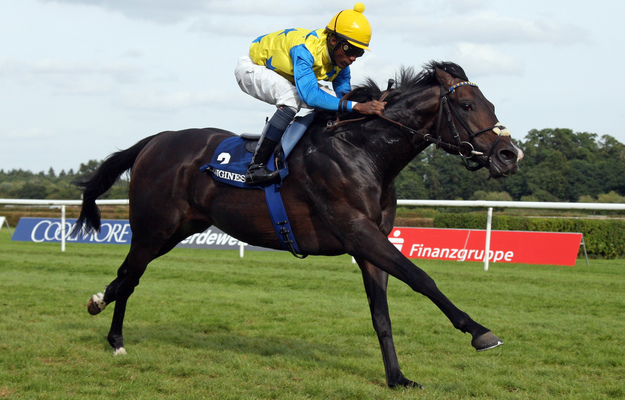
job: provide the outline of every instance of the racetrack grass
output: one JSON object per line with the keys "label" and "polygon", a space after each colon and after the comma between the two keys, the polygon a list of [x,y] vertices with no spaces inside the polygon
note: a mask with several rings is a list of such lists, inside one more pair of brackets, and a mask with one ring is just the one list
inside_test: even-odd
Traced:
{"label": "racetrack grass", "polygon": [[287,253],[249,252],[240,260],[238,252],[178,249],[151,264],[129,303],[124,333],[128,355],[115,357],[106,341],[113,305],[94,318],[85,311],[88,298],[111,281],[127,251],[128,246],[69,244],[65,253],[60,253],[60,245],[11,242],[5,228],[0,233],[0,398],[17,399],[467,399],[605,399],[625,397],[625,317],[625,261],[592,260],[589,268],[581,259],[574,268],[493,263],[487,273],[481,264],[416,260],[437,282],[438,286],[460,307],[503,339],[505,346],[478,354],[470,345],[470,335],[460,333],[428,299],[411,291],[406,285],[391,277],[389,299],[397,349],[405,376],[424,385],[424,390],[410,389],[392,390],[386,387],[380,351],[371,323],[359,269],[348,256],[296,259]]}

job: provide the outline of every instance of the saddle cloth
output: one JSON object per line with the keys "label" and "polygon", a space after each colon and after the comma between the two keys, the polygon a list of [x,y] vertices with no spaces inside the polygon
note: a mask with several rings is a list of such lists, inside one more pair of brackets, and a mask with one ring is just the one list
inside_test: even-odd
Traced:
{"label": "saddle cloth", "polygon": [[226,139],[219,144],[209,163],[199,169],[203,172],[209,171],[215,180],[237,187],[248,189],[253,188],[264,190],[273,225],[282,246],[298,257],[300,253],[292,231],[280,193],[281,183],[288,174],[288,166],[286,161],[290,153],[314,119],[314,112],[294,121],[286,130],[281,141],[279,155],[274,154],[270,159],[276,159],[276,163],[268,163],[269,170],[276,170],[275,164],[279,165],[280,182],[261,186],[249,185],[245,183],[245,174],[248,166],[251,161],[253,154],[248,148],[249,139],[239,136],[234,136]]}
{"label": "saddle cloth", "polygon": [[239,136],[235,136],[226,139],[220,143],[212,157],[211,161],[200,169],[202,172],[207,171],[211,172],[215,180],[242,188],[252,188],[256,187],[245,183],[245,174],[248,166],[251,161],[253,154],[247,150],[246,145],[249,140]]}
{"label": "saddle cloth", "polygon": [[[253,155],[246,147],[249,140],[241,136],[234,136],[224,140],[219,145],[214,153],[210,162],[201,168],[201,171],[210,171],[216,180],[238,187],[245,188],[253,188],[257,186],[245,184],[245,173]],[[288,174],[288,168],[286,161],[290,153],[314,119],[314,112],[297,119],[286,129],[280,144],[281,152],[278,160],[281,182]],[[271,170],[275,170],[275,164],[270,162],[267,167]],[[275,159],[275,153],[270,159]]]}

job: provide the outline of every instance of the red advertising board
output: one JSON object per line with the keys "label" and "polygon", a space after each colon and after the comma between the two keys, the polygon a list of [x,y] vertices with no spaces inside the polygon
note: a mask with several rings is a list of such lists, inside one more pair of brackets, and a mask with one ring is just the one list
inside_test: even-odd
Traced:
{"label": "red advertising board", "polygon": [[[573,266],[576,261],[582,237],[582,233],[562,233],[540,232],[510,231],[491,231],[489,262],[501,262]],[[484,261],[486,236],[486,230],[441,229],[431,228],[412,228],[396,227],[389,236],[389,240],[408,258],[437,259],[464,261]]]}

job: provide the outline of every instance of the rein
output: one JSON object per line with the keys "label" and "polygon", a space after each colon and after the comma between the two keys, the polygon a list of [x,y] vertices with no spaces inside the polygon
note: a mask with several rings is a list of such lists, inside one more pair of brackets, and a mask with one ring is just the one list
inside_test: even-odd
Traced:
{"label": "rein", "polygon": [[[468,81],[462,81],[446,89],[441,84],[440,104],[438,114],[438,120],[435,138],[429,133],[416,130],[396,121],[382,115],[376,116],[389,123],[395,125],[400,129],[413,135],[420,135],[422,139],[431,143],[435,144],[437,148],[444,147],[451,151],[456,151],[461,157],[466,168],[470,170],[477,170],[483,167],[478,161],[471,160],[475,156],[484,156],[482,152],[476,151],[472,143],[461,139],[453,119],[452,114],[459,121],[469,136],[471,140],[477,136],[488,131],[492,131],[498,135],[497,139],[493,145],[487,158],[489,163],[495,148],[502,136],[508,136],[509,134],[506,128],[502,124],[497,123],[492,127],[473,132],[468,125],[461,117],[456,109],[449,104],[449,95],[454,93],[456,89],[462,86],[468,86],[479,87],[475,83]],[[454,144],[443,141],[440,132],[443,113],[444,112],[449,126],[456,143]],[[328,130],[334,130],[341,126],[356,122],[367,120],[372,117],[366,117],[344,120],[337,119],[332,121],[328,121],[327,126]],[[387,90],[382,93],[379,101],[383,101],[389,94],[395,81],[391,78],[388,83]],[[344,96],[342,100],[346,101],[351,92]],[[469,164],[473,161],[474,165]]]}

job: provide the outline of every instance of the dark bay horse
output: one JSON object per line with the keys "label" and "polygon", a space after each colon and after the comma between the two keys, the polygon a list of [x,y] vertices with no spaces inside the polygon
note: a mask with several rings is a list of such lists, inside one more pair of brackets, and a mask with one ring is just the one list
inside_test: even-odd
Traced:
{"label": "dark bay horse", "polygon": [[[470,170],[485,167],[496,178],[516,173],[522,153],[512,142],[508,130],[498,122],[492,105],[458,65],[451,63],[431,62],[418,75],[410,68],[403,68],[397,75],[397,87],[383,93],[387,105],[383,116],[362,118],[353,114],[338,114],[318,112],[313,123],[289,156],[289,176],[284,180],[281,192],[292,228],[301,252],[308,255],[352,254],[361,269],[374,327],[381,347],[388,386],[419,386],[401,373],[395,350],[387,302],[388,274],[394,276],[434,302],[458,330],[471,333],[473,346],[480,351],[503,344],[490,330],[474,321],[447,298],[428,275],[405,257],[387,238],[393,226],[396,213],[395,177],[419,153],[433,143],[444,150],[461,156]],[[150,262],[168,252],[186,237],[205,230],[212,225],[249,244],[277,249],[282,248],[270,219],[263,191],[237,188],[215,181],[209,173],[200,172],[200,167],[209,161],[219,143],[234,134],[223,130],[209,128],[162,132],[142,140],[130,148],[110,155],[87,180],[75,183],[83,189],[83,201],[77,229],[100,229],[100,213],[95,201],[127,170],[132,169],[129,192],[132,241],[128,255],[104,293],[92,296],[88,305],[90,314],[99,314],[109,303],[116,302],[108,339],[116,354],[125,354],[122,331],[126,304]],[[381,98],[383,91],[369,80],[349,95],[351,100],[362,101]]]}

